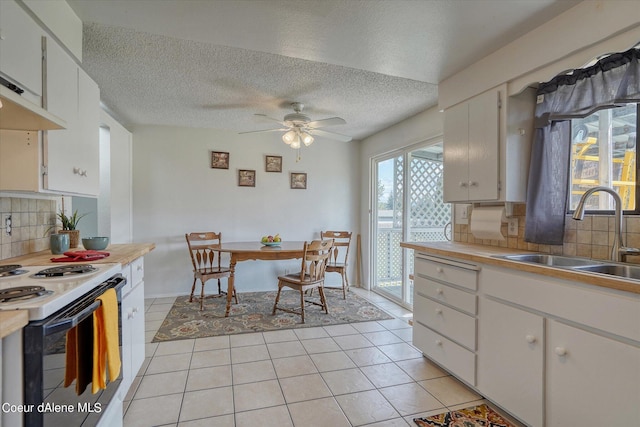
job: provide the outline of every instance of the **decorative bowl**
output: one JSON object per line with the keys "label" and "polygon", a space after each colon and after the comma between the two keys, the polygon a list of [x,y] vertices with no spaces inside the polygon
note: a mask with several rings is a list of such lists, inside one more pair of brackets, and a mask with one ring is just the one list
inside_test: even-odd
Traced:
{"label": "decorative bowl", "polygon": [[262,245],[269,246],[280,246],[281,244],[281,242],[261,242]]}
{"label": "decorative bowl", "polygon": [[109,242],[109,237],[91,237],[89,238],[82,238],[82,243],[85,249],[90,250],[103,250],[108,246]]}

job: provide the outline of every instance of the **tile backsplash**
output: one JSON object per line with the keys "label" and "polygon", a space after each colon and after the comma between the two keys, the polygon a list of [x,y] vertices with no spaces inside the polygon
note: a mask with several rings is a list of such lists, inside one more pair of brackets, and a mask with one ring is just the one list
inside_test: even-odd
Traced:
{"label": "tile backsplash", "polygon": [[[525,204],[514,205],[513,216],[518,218],[518,236],[508,236],[507,224],[503,224],[501,231],[505,237],[505,241],[475,239],[471,233],[468,224],[454,224],[454,241],[534,251],[559,255],[577,256],[598,259],[609,259],[614,235],[614,217],[610,215],[585,215],[584,221],[576,221],[568,217],[565,224],[564,244],[560,245],[544,245],[529,243],[524,240],[525,214]],[[627,246],[640,248],[640,216],[626,216],[623,223],[623,240]],[[630,257],[626,261],[633,263],[640,263],[640,257]]]}
{"label": "tile backsplash", "polygon": [[[56,223],[57,200],[7,197],[0,197],[0,260],[49,249],[49,228]],[[10,227],[7,221],[10,216]]]}

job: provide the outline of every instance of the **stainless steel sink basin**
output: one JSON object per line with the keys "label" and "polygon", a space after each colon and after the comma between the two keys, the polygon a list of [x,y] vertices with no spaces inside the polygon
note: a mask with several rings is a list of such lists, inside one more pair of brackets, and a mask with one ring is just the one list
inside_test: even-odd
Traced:
{"label": "stainless steel sink basin", "polygon": [[615,264],[608,261],[601,261],[585,258],[558,255],[542,254],[530,254],[496,255],[492,257],[515,261],[522,262],[582,272],[602,274],[625,279],[640,280],[640,265]]}
{"label": "stainless steel sink basin", "polygon": [[497,256],[495,257],[515,261],[531,263],[542,265],[558,267],[567,267],[565,268],[580,266],[593,266],[599,262],[589,259],[558,255],[540,254],[516,254],[514,255],[505,255]]}
{"label": "stainless steel sink basin", "polygon": [[602,264],[600,265],[578,266],[573,268],[574,270],[588,272],[604,274],[631,279],[640,280],[640,266],[623,265],[613,264]]}

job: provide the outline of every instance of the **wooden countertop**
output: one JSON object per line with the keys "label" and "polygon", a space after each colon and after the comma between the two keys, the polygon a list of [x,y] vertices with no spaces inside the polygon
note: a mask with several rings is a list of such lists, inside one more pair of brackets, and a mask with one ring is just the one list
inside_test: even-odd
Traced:
{"label": "wooden countertop", "polygon": [[23,328],[28,322],[28,310],[15,310],[13,311],[0,311],[0,339],[1,339]]}
{"label": "wooden countertop", "polygon": [[530,251],[454,242],[401,242],[401,247],[407,248],[437,256],[442,256],[503,267],[556,278],[630,292],[640,294],[640,282],[636,281],[574,270],[566,269],[504,259],[493,257],[497,255],[519,254],[526,253],[536,253]]}
{"label": "wooden countertop", "polygon": [[[123,265],[129,264],[136,259],[152,251],[155,247],[155,243],[135,243],[133,244],[113,244],[108,246],[104,251],[109,252],[110,256],[102,259],[86,262],[94,264],[105,263],[119,263]],[[58,263],[51,262],[51,258],[60,257],[64,255],[54,255],[48,250],[3,260],[2,264],[18,264],[26,266],[54,265]],[[83,250],[82,246],[71,250]]]}

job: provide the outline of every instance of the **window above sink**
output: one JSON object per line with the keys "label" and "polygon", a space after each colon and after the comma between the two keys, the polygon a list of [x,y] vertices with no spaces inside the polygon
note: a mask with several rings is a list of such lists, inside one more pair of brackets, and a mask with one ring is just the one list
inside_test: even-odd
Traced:
{"label": "window above sink", "polygon": [[[573,213],[584,191],[597,186],[612,187],[621,197],[625,214],[640,214],[640,208],[636,198],[638,189],[637,182],[638,171],[637,152],[637,132],[639,104],[627,104],[622,106],[600,110],[584,118],[571,120],[571,178],[568,204],[569,210]],[[614,209],[612,198],[602,192],[599,197],[593,197],[588,200],[587,213],[611,213]]]}

